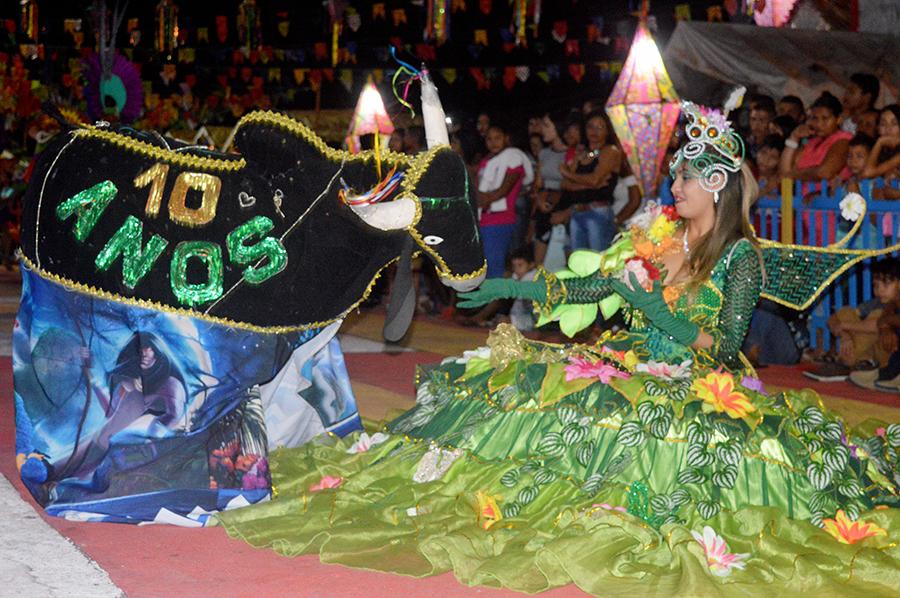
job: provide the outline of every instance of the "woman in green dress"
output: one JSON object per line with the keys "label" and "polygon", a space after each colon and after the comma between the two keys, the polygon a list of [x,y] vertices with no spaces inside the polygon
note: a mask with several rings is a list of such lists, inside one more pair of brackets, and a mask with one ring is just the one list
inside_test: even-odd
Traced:
{"label": "woman in green dress", "polygon": [[569,335],[622,308],[630,330],[606,333],[592,345],[553,345],[528,341],[509,326],[498,327],[484,347],[418,372],[416,406],[373,435],[326,441],[272,454],[272,470],[280,496],[269,504],[224,514],[219,518],[229,533],[288,555],[317,552],[323,561],[418,576],[452,570],[460,581],[533,592],[573,582],[591,593],[613,595],[630,591],[682,595],[793,593],[821,590],[842,595],[876,595],[900,588],[900,567],[897,454],[900,449],[900,426],[872,422],[851,430],[810,392],[794,391],[769,396],[739,351],[753,310],[764,288],[781,287],[783,303],[798,306],[863,254],[845,249],[775,248],[757,241],[746,219],[758,189],[743,160],[743,144],[722,115],[685,103],[687,140],[673,163],[675,208],[649,207],[606,253],[576,252],[560,274],[541,272],[535,282],[490,281],[464,297],[470,307],[504,296],[532,299],[543,323],[555,319]]}

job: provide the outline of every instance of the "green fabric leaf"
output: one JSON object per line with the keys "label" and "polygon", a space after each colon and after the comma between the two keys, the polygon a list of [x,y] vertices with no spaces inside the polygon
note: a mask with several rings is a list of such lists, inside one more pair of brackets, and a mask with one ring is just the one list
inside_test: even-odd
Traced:
{"label": "green fabric leaf", "polygon": [[572,305],[560,318],[560,328],[564,334],[570,337],[574,336],[580,331],[592,325],[597,318],[598,308],[597,304],[585,304],[581,305]]}
{"label": "green fabric leaf", "polygon": [[569,381],[565,380],[565,363],[552,363],[547,365],[546,372],[540,389],[539,402],[540,406],[543,407],[554,404],[566,397],[572,394],[583,390],[597,381],[593,379],[583,378],[579,378]]}
{"label": "green fabric leaf", "polygon": [[603,258],[602,254],[595,251],[587,250],[575,250],[570,256],[568,262],[568,266],[570,270],[580,277],[584,277],[592,275],[600,269],[601,263]]}
{"label": "green fabric leaf", "polygon": [[503,475],[500,480],[503,485],[510,488],[514,487],[518,483],[520,475],[518,470],[510,470]]}
{"label": "green fabric leaf", "polygon": [[635,422],[629,422],[622,425],[617,436],[617,442],[622,445],[628,447],[637,447],[644,443],[644,433],[639,424]]}

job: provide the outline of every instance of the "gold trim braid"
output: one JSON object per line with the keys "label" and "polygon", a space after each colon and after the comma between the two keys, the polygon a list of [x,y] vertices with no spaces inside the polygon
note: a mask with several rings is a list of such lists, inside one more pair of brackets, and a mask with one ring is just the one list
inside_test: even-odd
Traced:
{"label": "gold trim braid", "polygon": [[386,268],[398,261],[399,257],[391,260],[378,270],[368,284],[361,298],[337,316],[327,320],[292,326],[261,326],[217,316],[212,316],[189,309],[172,307],[150,300],[128,298],[81,283],[76,282],[61,276],[48,272],[34,264],[26,255],[20,254],[20,259],[23,266],[45,280],[62,286],[69,290],[88,295],[95,298],[131,306],[188,317],[223,326],[265,334],[279,334],[321,328],[338,321],[342,320],[368,298],[375,284]]}

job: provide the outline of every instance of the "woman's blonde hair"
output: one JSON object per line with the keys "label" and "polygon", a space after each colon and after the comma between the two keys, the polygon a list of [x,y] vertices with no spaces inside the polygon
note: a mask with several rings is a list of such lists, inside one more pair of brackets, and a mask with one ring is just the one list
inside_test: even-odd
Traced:
{"label": "woman's blonde hair", "polygon": [[688,263],[689,275],[687,286],[689,290],[694,291],[708,279],[715,265],[734,241],[745,238],[751,242],[759,257],[762,267],[762,258],[755,232],[750,222],[750,210],[758,198],[759,192],[758,184],[748,165],[744,163],[739,173],[729,174],[725,187],[718,192],[718,201],[715,205],[715,223],[712,229],[702,236],[690,252]]}

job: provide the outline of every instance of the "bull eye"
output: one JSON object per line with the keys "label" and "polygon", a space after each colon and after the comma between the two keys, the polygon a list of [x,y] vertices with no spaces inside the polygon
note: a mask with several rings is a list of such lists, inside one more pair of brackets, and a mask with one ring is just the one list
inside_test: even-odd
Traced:
{"label": "bull eye", "polygon": [[436,235],[428,235],[423,238],[423,242],[427,245],[434,246],[438,245],[443,242],[443,238]]}

